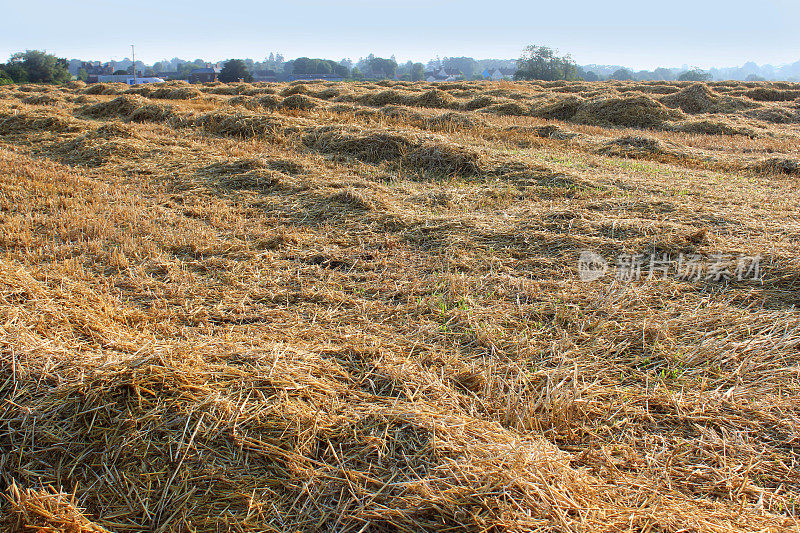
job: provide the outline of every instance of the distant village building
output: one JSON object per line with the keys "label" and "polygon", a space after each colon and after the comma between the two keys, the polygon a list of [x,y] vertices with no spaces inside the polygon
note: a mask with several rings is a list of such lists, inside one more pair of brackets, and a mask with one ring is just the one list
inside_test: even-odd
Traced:
{"label": "distant village building", "polygon": [[112,74],[108,75],[103,75],[97,76],[97,82],[104,83],[125,83],[129,85],[135,85],[159,83],[164,83],[165,79],[158,77],[145,77],[137,76],[136,78],[131,74]]}
{"label": "distant village building", "polygon": [[278,82],[279,80],[277,73],[273,70],[257,70],[253,72],[253,81],[258,82]]}
{"label": "distant village building", "polygon": [[214,68],[210,67],[205,67],[203,68],[197,68],[191,70],[188,78],[189,83],[206,83],[213,82],[217,80],[217,72]]}
{"label": "distant village building", "polygon": [[425,78],[427,82],[452,81],[463,79],[464,76],[460,70],[453,68],[445,68],[441,68],[432,70],[425,73]]}
{"label": "distant village building", "polygon": [[157,73],[158,77],[163,78],[167,80],[175,80],[179,79],[180,75],[181,74],[177,71],[163,71]]}
{"label": "distant village building", "polygon": [[490,68],[492,69],[487,69],[482,72],[481,76],[485,79],[493,81],[508,80],[512,80],[515,73],[516,73],[516,69],[508,68]]}
{"label": "distant village building", "polygon": [[99,76],[108,75],[112,75],[114,71],[113,66],[109,63],[102,63],[98,61],[93,62],[82,62],[80,68],[86,71],[88,79],[84,80],[88,83],[95,83],[99,82]]}

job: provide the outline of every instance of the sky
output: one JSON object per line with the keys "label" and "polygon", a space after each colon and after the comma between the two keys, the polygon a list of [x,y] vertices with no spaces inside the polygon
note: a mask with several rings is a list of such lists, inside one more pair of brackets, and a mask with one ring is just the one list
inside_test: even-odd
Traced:
{"label": "sky", "polygon": [[800,60],[800,3],[796,0],[673,0],[658,2],[622,0],[565,0],[557,1],[463,0],[340,0],[332,1],[158,0],[68,0],[22,1],[0,0],[0,12],[5,20],[0,36],[0,61],[24,49],[44,49],[60,57],[117,61],[130,56],[130,44],[136,44],[136,59],[148,63],[171,58],[218,60],[249,57],[259,61],[271,52],[280,52],[288,59],[303,56],[356,60],[371,53],[384,58],[394,54],[401,63],[410,59],[424,61],[438,56],[513,59],[529,44],[547,45],[569,54],[580,64],[617,64],[639,69],[688,65],[704,68],[734,66],[750,61],[779,65]]}

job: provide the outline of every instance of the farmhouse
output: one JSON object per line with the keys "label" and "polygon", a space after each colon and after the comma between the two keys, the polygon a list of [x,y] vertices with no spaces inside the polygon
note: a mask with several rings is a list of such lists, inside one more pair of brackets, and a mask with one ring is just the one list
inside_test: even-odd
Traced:
{"label": "farmhouse", "polygon": [[426,71],[425,76],[426,82],[449,81],[453,81],[464,78],[462,72],[454,68],[444,68],[435,69],[431,71]]}
{"label": "farmhouse", "polygon": [[515,73],[517,69],[507,68],[493,68],[489,69],[485,69],[480,75],[485,79],[493,81],[506,80],[512,80]]}
{"label": "farmhouse", "polygon": [[158,77],[146,77],[138,76],[134,79],[133,74],[113,74],[109,75],[103,75],[97,76],[97,82],[104,83],[125,83],[129,85],[136,85],[156,83],[164,83],[165,79]]}
{"label": "farmhouse", "polygon": [[217,80],[217,72],[214,68],[208,67],[192,69],[189,75],[188,79],[189,83],[204,83],[213,82]]}
{"label": "farmhouse", "polygon": [[113,66],[109,63],[102,63],[98,61],[92,62],[82,62],[80,68],[85,70],[87,74],[87,78],[85,81],[88,83],[97,83],[99,80],[98,76],[109,75],[113,74],[114,70]]}

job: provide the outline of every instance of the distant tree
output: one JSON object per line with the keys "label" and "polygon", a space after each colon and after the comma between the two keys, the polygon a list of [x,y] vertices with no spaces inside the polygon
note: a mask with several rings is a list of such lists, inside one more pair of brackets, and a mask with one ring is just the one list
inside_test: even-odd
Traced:
{"label": "distant tree", "polygon": [[8,74],[1,68],[0,69],[0,85],[9,85],[14,83],[14,82]]}
{"label": "distant tree", "polygon": [[350,77],[350,71],[347,66],[329,59],[313,59],[306,57],[301,57],[287,63],[287,72],[297,76],[321,76],[334,75],[338,77],[345,78]]}
{"label": "distant tree", "polygon": [[672,71],[663,67],[659,67],[654,70],[654,76],[656,80],[665,81],[670,81],[674,79]]}
{"label": "distant tree", "polygon": [[593,71],[585,71],[579,67],[578,70],[578,76],[584,80],[592,82],[595,81],[600,81],[599,75]]}
{"label": "distant tree", "polygon": [[88,78],[88,73],[85,68],[80,68],[77,75],[78,80],[84,81],[85,82]]}
{"label": "distant tree", "polygon": [[371,76],[382,78],[395,78],[397,69],[398,66],[396,61],[392,59],[388,59],[372,56],[367,61],[369,70]]}
{"label": "distant tree", "polygon": [[243,81],[250,82],[253,78],[248,70],[245,62],[240,59],[231,59],[225,63],[219,75],[219,80],[222,82],[230,82]]}
{"label": "distant tree", "polygon": [[131,73],[126,69],[120,69],[113,72],[114,75],[127,75]]}
{"label": "distant tree", "polygon": [[406,62],[398,65],[396,72],[396,76],[400,79],[408,78],[410,81],[410,75],[411,69],[414,63],[410,60]]}
{"label": "distant tree", "polygon": [[442,60],[443,67],[455,69],[461,72],[465,79],[471,79],[475,73],[478,66],[477,61],[470,57],[453,57],[447,58],[447,57]]}
{"label": "distant tree", "polygon": [[559,56],[558,51],[545,46],[532,45],[525,48],[517,63],[518,69],[514,76],[516,80],[543,80],[547,81],[562,80],[578,80],[578,67],[569,55]]}
{"label": "distant tree", "polygon": [[745,81],[752,82],[761,82],[768,81],[764,77],[754,74],[750,74],[752,75],[748,75],[745,79]]}
{"label": "distant tree", "polygon": [[436,58],[432,59],[427,63],[426,68],[430,70],[439,70],[443,67],[442,60],[437,54]]}
{"label": "distant tree", "polygon": [[627,80],[633,80],[634,76],[633,72],[628,69],[624,68],[620,68],[611,74],[609,79],[614,80],[618,80],[622,81]]}
{"label": "distant tree", "polygon": [[359,66],[354,66],[351,72],[353,79],[363,79],[364,75],[358,67]]}
{"label": "distant tree", "polygon": [[181,79],[184,80],[188,79],[190,72],[194,68],[192,64],[187,62],[188,63],[177,63],[176,68],[177,75],[177,79]]}
{"label": "distant tree", "polygon": [[207,66],[207,62],[202,59],[197,59],[190,62],[186,62],[179,60],[173,60],[177,62],[176,63],[175,69],[178,73],[177,75],[177,79],[188,79],[191,71],[197,68],[203,68]]}
{"label": "distant tree", "polygon": [[424,67],[422,63],[414,63],[411,68],[410,75],[412,81],[419,81],[424,80],[425,74]]}
{"label": "distant tree", "polygon": [[712,77],[710,74],[696,67],[692,69],[682,73],[678,76],[677,81],[689,81],[704,82],[711,81]]}
{"label": "distant tree", "polygon": [[2,66],[5,73],[13,82],[18,83],[24,83],[28,81],[28,73],[20,62],[14,63],[10,61]]}
{"label": "distant tree", "polygon": [[30,50],[13,54],[8,62],[2,69],[16,82],[51,83],[63,83],[71,80],[68,61],[42,51]]}

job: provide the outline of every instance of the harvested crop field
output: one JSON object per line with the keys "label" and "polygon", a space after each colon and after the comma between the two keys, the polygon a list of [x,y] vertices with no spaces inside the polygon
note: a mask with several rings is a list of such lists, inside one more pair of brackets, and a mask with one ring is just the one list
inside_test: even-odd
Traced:
{"label": "harvested crop field", "polygon": [[106,85],[51,87],[32,93],[17,86],[0,86],[0,519],[11,532],[427,531],[682,532],[797,531],[800,524],[800,84],[567,82],[413,84],[388,82],[202,85],[172,83],[153,89]]}

